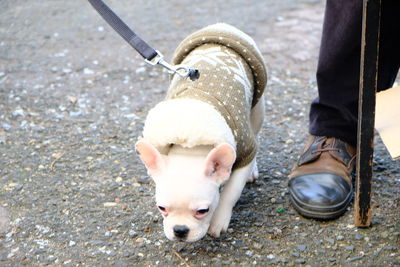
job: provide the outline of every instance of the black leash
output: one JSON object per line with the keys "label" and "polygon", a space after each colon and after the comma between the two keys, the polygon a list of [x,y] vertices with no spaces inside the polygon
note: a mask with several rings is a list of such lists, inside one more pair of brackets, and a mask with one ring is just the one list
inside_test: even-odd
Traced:
{"label": "black leash", "polygon": [[101,0],[88,0],[90,3],[110,26],[126,41],[142,56],[144,57],[146,62],[153,66],[158,64],[169,70],[168,71],[172,74],[178,74],[179,76],[184,78],[189,77],[193,81],[199,78],[200,73],[197,69],[193,69],[186,66],[179,65],[175,66],[170,64],[165,61],[163,55],[158,51],[153,48],[149,45],[134,32]]}

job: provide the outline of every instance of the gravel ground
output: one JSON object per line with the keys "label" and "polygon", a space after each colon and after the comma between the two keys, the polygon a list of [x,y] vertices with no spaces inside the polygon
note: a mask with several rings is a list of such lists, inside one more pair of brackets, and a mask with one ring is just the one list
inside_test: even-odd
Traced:
{"label": "gravel ground", "polygon": [[199,242],[188,244],[171,242],[164,237],[161,217],[155,208],[154,187],[135,153],[133,145],[140,134],[147,111],[163,97],[168,84],[168,77],[161,69],[148,67],[122,39],[108,27],[86,1],[41,1],[1,0],[0,8],[0,266],[134,266],[210,266],[233,265],[242,266],[265,265],[292,266],[297,265],[400,266],[399,242],[400,163],[391,160],[380,139],[376,138],[374,166],[372,227],[367,229],[354,228],[352,208],[341,218],[327,222],[303,219],[290,206],[287,188],[287,176],[303,145],[307,132],[308,103],[316,96],[315,72],[324,6],[323,0],[214,1],[208,0],[183,1],[173,0],[161,5],[155,0],[121,1],[106,1],[147,40],[170,58],[175,47],[187,34],[208,24],[224,21],[237,26],[254,37],[266,59],[269,70],[269,81],[266,93],[266,118],[260,138],[261,147],[259,156],[260,178],[247,186],[235,209],[228,233],[217,239],[206,237]]}

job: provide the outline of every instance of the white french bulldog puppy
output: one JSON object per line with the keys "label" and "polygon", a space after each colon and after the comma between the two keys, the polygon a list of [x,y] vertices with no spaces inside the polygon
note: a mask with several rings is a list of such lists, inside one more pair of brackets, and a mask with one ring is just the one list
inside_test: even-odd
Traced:
{"label": "white french bulldog puppy", "polygon": [[156,204],[163,217],[164,231],[169,240],[192,242],[199,240],[208,233],[215,238],[227,230],[233,209],[247,181],[253,181],[258,175],[256,160],[256,136],[261,128],[264,116],[264,107],[263,92],[266,82],[265,66],[261,54],[250,37],[232,26],[224,24],[216,24],[207,27],[191,35],[182,42],[175,53],[174,64],[185,64],[200,70],[200,79],[194,82],[175,76],[171,83],[166,100],[159,103],[150,111],[146,119],[142,139],[136,143],[136,149],[156,185]]}

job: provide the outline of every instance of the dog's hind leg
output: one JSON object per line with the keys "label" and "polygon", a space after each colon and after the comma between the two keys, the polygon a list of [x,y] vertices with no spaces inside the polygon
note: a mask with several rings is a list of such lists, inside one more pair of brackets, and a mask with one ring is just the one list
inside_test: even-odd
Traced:
{"label": "dog's hind leg", "polygon": [[[264,96],[262,96],[256,105],[252,108],[250,116],[251,123],[252,129],[254,134],[257,135],[261,128],[263,123],[264,117],[265,103]],[[254,165],[252,173],[248,177],[247,182],[253,182],[257,179],[259,175],[257,163],[258,162],[254,161]]]}
{"label": "dog's hind leg", "polygon": [[256,105],[252,108],[250,116],[250,121],[252,129],[254,134],[257,135],[261,128],[263,123],[264,117],[265,103],[264,96],[262,96]]}
{"label": "dog's hind leg", "polygon": [[256,159],[255,161],[254,159],[254,164],[252,173],[249,176],[246,181],[246,182],[250,182],[250,183],[255,181],[259,176],[258,168],[257,163]]}

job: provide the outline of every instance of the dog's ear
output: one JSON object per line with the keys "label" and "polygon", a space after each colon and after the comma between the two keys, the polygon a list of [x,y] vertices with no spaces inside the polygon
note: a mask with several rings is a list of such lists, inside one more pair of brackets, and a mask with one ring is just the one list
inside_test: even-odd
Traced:
{"label": "dog's ear", "polygon": [[236,153],[233,147],[226,143],[224,143],[219,145],[210,151],[206,158],[205,163],[205,173],[206,177],[209,177],[215,181],[220,185],[224,180],[228,179],[231,173],[232,167],[235,162],[236,158]]}
{"label": "dog's ear", "polygon": [[135,144],[135,148],[139,155],[142,161],[145,165],[147,169],[149,175],[152,176],[156,175],[163,169],[164,165],[164,161],[161,155],[157,149],[149,143],[143,140],[140,140]]}

